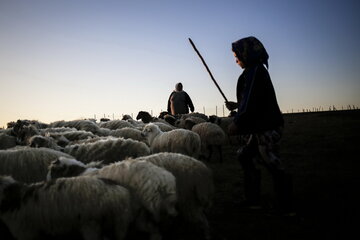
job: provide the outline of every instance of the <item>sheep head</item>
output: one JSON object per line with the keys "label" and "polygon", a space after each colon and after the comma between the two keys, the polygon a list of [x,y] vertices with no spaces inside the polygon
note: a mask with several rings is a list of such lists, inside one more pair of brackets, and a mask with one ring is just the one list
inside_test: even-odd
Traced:
{"label": "sheep head", "polygon": [[137,120],[141,119],[144,123],[149,123],[153,118],[148,112],[144,111],[140,111],[137,116],[136,119]]}
{"label": "sheep head", "polygon": [[10,176],[0,176],[0,211],[1,209],[2,202],[5,196],[4,191],[7,187],[17,182]]}
{"label": "sheep head", "polygon": [[156,136],[160,134],[161,132],[160,127],[152,123],[149,123],[144,127],[142,132],[141,133],[142,136],[146,138],[150,146],[151,146],[152,143]]}
{"label": "sheep head", "polygon": [[64,158],[66,157],[60,157],[59,159],[55,160],[49,165],[48,169],[47,180],[55,179],[61,177],[71,177],[80,175],[80,174],[86,170],[86,165],[74,159]]}

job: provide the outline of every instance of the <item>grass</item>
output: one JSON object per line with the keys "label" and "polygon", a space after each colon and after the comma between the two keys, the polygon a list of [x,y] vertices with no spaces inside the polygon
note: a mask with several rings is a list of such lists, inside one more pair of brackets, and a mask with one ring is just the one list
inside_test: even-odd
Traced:
{"label": "grass", "polygon": [[[241,167],[235,158],[236,145],[226,145],[224,151],[224,163],[208,163],[214,173],[214,177],[217,193],[214,200],[214,206],[209,215],[210,222],[216,239],[292,239],[296,240],[313,238],[330,239],[343,239],[356,229],[356,222],[360,209],[359,205],[360,201],[359,193],[360,177],[359,173],[360,159],[356,150],[360,147],[360,111],[348,111],[326,112],[317,113],[284,114],[286,124],[281,146],[281,156],[288,172],[292,174],[294,187],[294,204],[298,216],[292,218],[270,215],[265,211],[250,211],[239,208],[236,203],[243,193],[243,175]],[[272,182],[271,178],[265,169],[261,167],[262,173],[262,194],[264,201],[273,202]]]}

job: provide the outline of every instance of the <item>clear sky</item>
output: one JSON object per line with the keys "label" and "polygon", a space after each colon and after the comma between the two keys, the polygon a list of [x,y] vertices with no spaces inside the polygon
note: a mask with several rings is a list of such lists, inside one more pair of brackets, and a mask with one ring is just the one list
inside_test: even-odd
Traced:
{"label": "clear sky", "polygon": [[49,123],[58,120],[72,120],[82,118],[121,117],[122,113],[136,115],[141,109],[156,115],[166,108],[168,98],[176,83],[182,82],[185,90],[192,98],[196,111],[208,114],[223,114],[223,99],[188,41],[189,37],[194,41],[228,100],[236,100],[235,90],[237,79],[243,70],[236,64],[231,51],[231,43],[243,37],[254,36],[261,40],[269,53],[269,71],[276,91],[279,104],[283,112],[322,107],[327,110],[331,104],[339,108],[350,104],[360,107],[360,1],[355,0],[329,1],[309,0],[295,1],[265,0],[237,1],[223,0],[214,1],[188,0],[165,1],[157,0],[79,1],[75,0],[0,0],[0,127],[18,119],[34,119]]}

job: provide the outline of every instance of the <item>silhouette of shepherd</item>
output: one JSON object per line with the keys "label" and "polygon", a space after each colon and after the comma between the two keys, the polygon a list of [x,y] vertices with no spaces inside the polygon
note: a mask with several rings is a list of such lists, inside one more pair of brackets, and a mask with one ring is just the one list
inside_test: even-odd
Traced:
{"label": "silhouette of shepherd", "polygon": [[183,86],[180,82],[175,85],[175,89],[170,95],[168,100],[167,111],[173,115],[181,114],[185,114],[189,113],[189,107],[191,112],[194,112],[194,107],[191,99],[189,95],[184,91],[183,90]]}

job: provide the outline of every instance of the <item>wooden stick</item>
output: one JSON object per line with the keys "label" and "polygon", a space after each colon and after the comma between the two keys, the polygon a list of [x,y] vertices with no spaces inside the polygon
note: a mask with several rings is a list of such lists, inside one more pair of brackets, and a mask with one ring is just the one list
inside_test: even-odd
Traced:
{"label": "wooden stick", "polygon": [[225,100],[225,102],[229,102],[228,101],[226,97],[217,83],[209,69],[205,61],[198,50],[197,49],[195,45],[191,39],[189,37],[189,40],[192,46],[200,58],[205,67],[209,74],[211,78],[215,84],[218,89]]}

